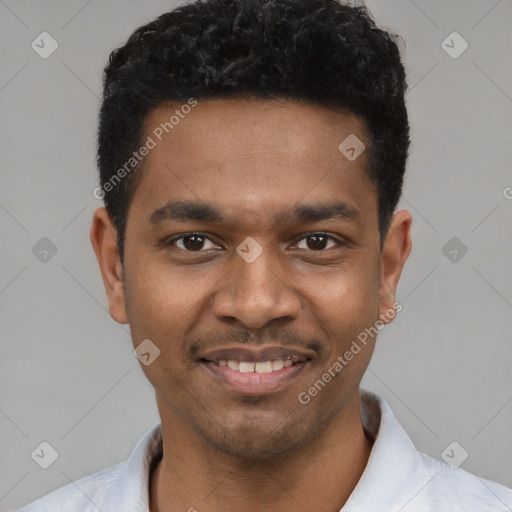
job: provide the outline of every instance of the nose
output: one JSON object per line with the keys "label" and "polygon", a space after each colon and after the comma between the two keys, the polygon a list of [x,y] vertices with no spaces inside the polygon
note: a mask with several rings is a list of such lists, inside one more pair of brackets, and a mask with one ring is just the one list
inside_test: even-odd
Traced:
{"label": "nose", "polygon": [[214,316],[220,321],[233,323],[240,322],[245,328],[258,329],[264,327],[271,322],[277,319],[285,319],[290,320],[298,318],[302,305],[299,298],[290,287],[288,274],[283,269],[276,258],[271,258],[270,251],[264,250],[255,260],[249,263],[237,254],[233,255],[233,267],[223,280],[221,286],[214,295],[212,299],[212,308]]}

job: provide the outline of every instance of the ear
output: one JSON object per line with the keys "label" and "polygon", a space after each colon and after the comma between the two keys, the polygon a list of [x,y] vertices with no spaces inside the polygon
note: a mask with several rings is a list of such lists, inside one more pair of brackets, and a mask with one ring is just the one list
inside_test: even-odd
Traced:
{"label": "ear", "polygon": [[380,271],[379,306],[379,310],[380,320],[385,324],[390,323],[395,317],[397,308],[396,303],[396,290],[403,267],[412,249],[411,234],[412,216],[407,210],[400,210],[395,212],[392,218],[390,227],[382,248]]}
{"label": "ear", "polygon": [[117,244],[117,231],[107,211],[104,207],[100,207],[94,212],[90,235],[90,240],[97,258],[108,299],[110,314],[115,321],[125,324],[128,323],[125,304],[123,277],[123,270]]}

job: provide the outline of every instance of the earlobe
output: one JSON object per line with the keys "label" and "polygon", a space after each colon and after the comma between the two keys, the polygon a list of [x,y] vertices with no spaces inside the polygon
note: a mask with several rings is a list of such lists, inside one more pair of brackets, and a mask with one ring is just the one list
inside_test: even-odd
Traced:
{"label": "earlobe", "polygon": [[394,213],[388,233],[384,242],[381,257],[379,300],[379,312],[380,318],[383,323],[389,323],[394,318],[397,309],[396,304],[396,290],[403,268],[412,248],[411,233],[412,218],[410,213],[406,210],[400,210]]}
{"label": "earlobe", "polygon": [[117,231],[107,211],[104,207],[100,207],[94,212],[90,234],[90,240],[97,258],[108,299],[110,313],[113,319],[120,323],[128,323],[125,304],[123,274],[123,269],[120,258],[117,242]]}

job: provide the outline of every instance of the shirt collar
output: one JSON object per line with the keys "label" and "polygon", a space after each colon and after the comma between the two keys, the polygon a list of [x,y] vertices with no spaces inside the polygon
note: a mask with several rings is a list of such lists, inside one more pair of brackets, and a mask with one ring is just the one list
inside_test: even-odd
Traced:
{"label": "shirt collar", "polygon": [[111,487],[112,491],[107,500],[108,506],[107,510],[114,512],[121,510],[127,512],[144,510],[149,512],[149,480],[150,472],[154,460],[160,457],[163,451],[163,440],[162,436],[161,421],[152,426],[134,447],[130,456],[119,475],[117,485]]}
{"label": "shirt collar", "polygon": [[[395,418],[387,403],[377,395],[365,390],[361,390],[361,410],[363,427],[368,436],[374,441],[367,465],[358,483],[343,508],[342,512],[350,512],[374,510],[392,510],[403,496],[403,490],[418,464],[417,452],[411,440]],[[149,510],[149,477],[154,459],[161,456],[163,449],[161,423],[158,422],[138,441],[119,476],[119,481],[108,501],[113,510]],[[399,461],[401,462],[390,467],[390,461]]]}
{"label": "shirt collar", "polygon": [[418,466],[421,462],[416,449],[408,435],[397,421],[387,403],[380,396],[365,390],[361,390],[361,409],[363,426],[367,434],[373,441],[372,449],[365,470],[342,510],[344,512],[384,510],[400,510],[404,505],[404,490],[411,487],[412,482],[417,474]]}

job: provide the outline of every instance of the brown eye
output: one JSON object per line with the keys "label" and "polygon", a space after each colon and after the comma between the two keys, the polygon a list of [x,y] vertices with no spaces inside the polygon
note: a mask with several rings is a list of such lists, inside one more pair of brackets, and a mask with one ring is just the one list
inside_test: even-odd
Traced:
{"label": "brown eye", "polygon": [[204,242],[205,238],[200,235],[188,235],[184,237],[183,238],[183,246],[188,250],[192,251],[201,250],[204,244]]}
{"label": "brown eye", "polygon": [[[321,251],[331,247],[337,243],[333,237],[326,234],[320,233],[316,233],[307,236],[302,239],[299,243],[305,242],[306,247],[299,247],[299,248],[312,250],[315,251]],[[330,239],[332,241],[332,245],[327,246]]]}
{"label": "brown eye", "polygon": [[306,237],[308,241],[307,243],[309,248],[314,250],[325,249],[326,245],[327,245],[328,237],[321,235],[314,235]]}
{"label": "brown eye", "polygon": [[[218,247],[207,237],[205,235],[198,233],[188,233],[175,238],[169,241],[166,245],[176,245],[178,248],[188,252],[197,252]],[[209,243],[210,247],[204,245]]]}

